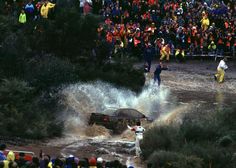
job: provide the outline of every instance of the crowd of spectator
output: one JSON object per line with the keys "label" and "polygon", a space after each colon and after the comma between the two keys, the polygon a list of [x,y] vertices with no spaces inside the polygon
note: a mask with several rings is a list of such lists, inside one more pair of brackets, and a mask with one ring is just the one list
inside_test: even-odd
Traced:
{"label": "crowd of spectator", "polygon": [[[75,3],[78,7],[79,11],[85,15],[89,13],[93,13],[103,16],[104,20],[97,29],[98,35],[98,41],[102,40],[106,40],[110,49],[110,53],[123,53],[134,55],[140,58],[144,57],[147,48],[154,48],[154,54],[163,59],[169,60],[169,56],[173,55],[184,58],[187,55],[220,55],[235,56],[235,49],[236,45],[235,32],[236,22],[235,18],[236,10],[236,3],[232,0],[78,0],[79,2]],[[32,0],[5,0],[5,6],[4,10],[6,14],[17,12],[19,13],[18,17],[19,23],[24,24],[28,21],[36,20],[40,18],[48,18],[48,14],[53,15],[56,2],[55,0]]]}
{"label": "crowd of spectator", "polygon": [[219,55],[221,56],[226,55],[231,56],[235,55],[235,48],[236,44],[235,33],[236,19],[235,21],[236,7],[236,3],[232,0],[148,0],[105,0],[104,2],[96,0],[93,8],[95,13],[101,14],[104,18],[106,24],[101,24],[97,30],[100,38],[106,38],[107,42],[114,48],[114,52],[120,51],[125,52],[132,53],[137,56],[144,55],[145,57],[146,48],[151,47],[155,48],[156,54],[160,56],[161,59],[169,60],[169,56],[172,55],[183,57],[187,54],[190,55],[201,55],[208,54]]}
{"label": "crowd of spectator", "polygon": [[56,1],[52,0],[51,1],[45,0],[5,0],[4,6],[2,12],[7,15],[13,14],[14,16],[18,16],[18,20],[20,24],[24,24],[28,22],[37,20],[41,18],[48,18],[49,12],[52,16],[53,14]]}
{"label": "crowd of spectator", "polygon": [[4,144],[0,144],[0,168],[135,168],[131,165],[127,166],[123,164],[118,160],[109,161],[104,159],[101,157],[79,158],[70,154],[68,157],[52,157],[49,155],[47,155],[42,152],[40,152],[39,157],[36,157],[31,151],[30,154],[25,151],[21,151],[20,153],[11,151],[6,151],[6,145]]}

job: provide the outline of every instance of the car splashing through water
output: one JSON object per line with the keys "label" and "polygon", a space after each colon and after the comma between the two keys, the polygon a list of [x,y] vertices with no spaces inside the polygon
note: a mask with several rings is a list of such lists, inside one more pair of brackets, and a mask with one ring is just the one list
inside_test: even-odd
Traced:
{"label": "car splashing through water", "polygon": [[64,97],[64,105],[68,106],[64,114],[65,121],[66,127],[66,131],[70,132],[72,128],[86,129],[88,126],[90,115],[93,113],[97,114],[98,113],[107,115],[106,120],[111,116],[115,116],[114,112],[119,109],[135,109],[143,115],[148,118],[155,119],[162,113],[166,113],[171,110],[175,106],[174,101],[168,102],[169,91],[166,89],[160,89],[155,85],[146,85],[143,90],[139,95],[129,90],[120,88],[119,89],[110,84],[98,81],[96,82],[87,84],[81,83],[71,85],[63,90],[62,93]]}
{"label": "car splashing through water", "polygon": [[123,131],[127,129],[127,125],[135,125],[137,121],[145,120],[150,122],[153,120],[151,119],[150,119],[140,112],[134,109],[128,108],[122,108],[114,111],[112,115],[108,115],[99,113],[92,113],[89,120],[89,125],[91,125],[96,124],[101,125],[109,129],[113,130],[113,133],[118,134],[122,133]]}

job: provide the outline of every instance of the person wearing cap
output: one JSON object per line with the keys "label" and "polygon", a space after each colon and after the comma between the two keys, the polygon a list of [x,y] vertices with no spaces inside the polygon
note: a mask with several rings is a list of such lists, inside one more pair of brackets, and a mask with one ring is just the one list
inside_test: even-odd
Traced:
{"label": "person wearing cap", "polygon": [[6,160],[6,156],[4,154],[5,148],[6,150],[6,145],[4,144],[0,144],[0,161]]}
{"label": "person wearing cap", "polygon": [[228,66],[226,64],[227,59],[225,56],[225,58],[221,60],[217,68],[217,72],[214,76],[215,79],[218,83],[222,83],[224,81],[225,71],[227,68],[228,70]]}
{"label": "person wearing cap", "polygon": [[140,142],[143,138],[143,134],[145,130],[146,129],[141,126],[141,122],[139,121],[137,121],[136,126],[132,127],[128,125],[127,126],[129,130],[130,128],[130,130],[135,132],[136,137],[135,144],[135,148],[136,156],[139,157],[140,157],[141,152],[140,143]]}

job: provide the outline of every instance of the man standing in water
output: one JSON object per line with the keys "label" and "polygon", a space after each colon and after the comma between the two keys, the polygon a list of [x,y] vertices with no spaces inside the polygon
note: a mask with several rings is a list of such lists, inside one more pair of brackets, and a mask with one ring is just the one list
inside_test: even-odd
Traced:
{"label": "man standing in water", "polygon": [[160,86],[161,82],[160,73],[161,75],[162,70],[167,70],[168,69],[166,65],[165,67],[162,63],[162,61],[160,61],[160,62],[157,66],[155,71],[154,72],[154,83],[155,83],[157,79],[158,81],[158,86]]}
{"label": "man standing in water", "polygon": [[224,81],[225,71],[227,68],[228,70],[228,67],[225,62],[227,61],[227,60],[226,56],[225,58],[221,60],[217,68],[217,72],[214,76],[215,80],[217,80],[218,83],[222,83]]}
{"label": "man standing in water", "polygon": [[139,157],[140,157],[141,152],[140,143],[140,142],[143,138],[143,134],[145,130],[141,125],[141,122],[139,121],[137,121],[136,126],[132,127],[131,128],[128,124],[127,126],[130,130],[135,132],[136,137],[135,144],[136,156]]}

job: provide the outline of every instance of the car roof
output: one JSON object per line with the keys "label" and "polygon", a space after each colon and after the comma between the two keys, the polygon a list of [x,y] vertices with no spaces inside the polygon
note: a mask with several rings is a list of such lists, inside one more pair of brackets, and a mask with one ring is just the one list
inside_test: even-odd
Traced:
{"label": "car roof", "polygon": [[128,108],[120,108],[122,109],[117,109],[114,113],[115,116],[120,117],[129,118],[133,118],[138,119],[145,118],[146,116],[137,110],[136,109]]}

